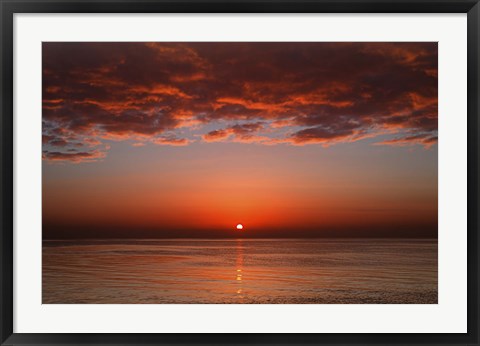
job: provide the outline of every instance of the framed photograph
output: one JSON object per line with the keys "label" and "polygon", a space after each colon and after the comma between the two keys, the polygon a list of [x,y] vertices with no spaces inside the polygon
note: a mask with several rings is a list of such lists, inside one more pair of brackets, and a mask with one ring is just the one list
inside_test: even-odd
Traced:
{"label": "framed photograph", "polygon": [[479,1],[289,1],[55,1],[1,1],[2,34],[1,229],[1,345],[336,344],[416,344],[479,345],[478,191],[479,105]]}

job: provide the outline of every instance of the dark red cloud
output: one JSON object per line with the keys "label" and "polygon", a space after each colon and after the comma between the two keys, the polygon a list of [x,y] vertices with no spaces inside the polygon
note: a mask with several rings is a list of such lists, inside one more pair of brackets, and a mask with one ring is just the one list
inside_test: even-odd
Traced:
{"label": "dark red cloud", "polygon": [[177,138],[173,136],[164,136],[159,138],[155,138],[155,139],[151,141],[156,144],[163,145],[183,146],[190,144],[188,143],[190,142],[186,139],[182,138]]}
{"label": "dark red cloud", "polygon": [[47,160],[54,161],[70,161],[75,163],[95,161],[104,157],[105,157],[105,153],[97,150],[86,152],[61,152],[47,151],[43,153],[42,157]]}
{"label": "dark red cloud", "polygon": [[207,133],[208,134],[203,135],[203,139],[208,142],[221,141],[233,135],[236,141],[245,142],[260,142],[267,139],[254,135],[258,132],[264,127],[262,122],[257,122],[255,123],[237,124],[230,127],[218,130],[214,130]]}
{"label": "dark red cloud", "polygon": [[148,142],[166,145],[187,145],[196,138],[189,135],[189,128],[203,131],[201,138],[206,141],[237,141],[269,144],[290,143],[295,145],[316,144],[327,146],[340,142],[351,142],[388,134],[392,138],[378,140],[377,144],[418,144],[429,148],[437,139],[437,43],[43,43],[43,127],[45,159],[68,160],[75,157],[69,150],[75,150],[77,163],[82,155],[93,150],[105,154],[105,140],[132,140],[137,146]]}
{"label": "dark red cloud", "polygon": [[416,135],[404,137],[395,138],[390,140],[385,140],[381,142],[375,143],[378,145],[382,145],[403,146],[409,146],[417,144],[423,145],[425,148],[429,148],[438,141],[438,137],[429,135],[421,134],[423,135]]}

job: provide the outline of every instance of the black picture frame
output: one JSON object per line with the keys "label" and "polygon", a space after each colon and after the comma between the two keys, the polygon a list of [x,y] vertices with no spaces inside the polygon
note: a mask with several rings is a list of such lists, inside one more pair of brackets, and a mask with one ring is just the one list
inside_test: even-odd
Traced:
{"label": "black picture frame", "polygon": [[[479,197],[479,145],[480,51],[479,27],[480,7],[478,0],[270,0],[197,0],[100,0],[96,1],[36,0],[17,1],[9,0],[0,0],[1,20],[1,128],[1,170],[1,199],[0,218],[2,223],[0,236],[1,248],[1,310],[0,339],[1,345],[169,345],[178,344],[187,345],[206,344],[229,345],[276,344],[298,345],[303,344],[343,345],[392,344],[479,345],[479,253],[480,246],[478,234]],[[14,157],[13,134],[13,18],[15,13],[343,13],[468,13],[468,198],[468,310],[468,332],[464,334],[442,333],[406,334],[314,334],[134,334],[91,333],[87,334],[26,334],[13,332],[13,293],[13,205]]]}

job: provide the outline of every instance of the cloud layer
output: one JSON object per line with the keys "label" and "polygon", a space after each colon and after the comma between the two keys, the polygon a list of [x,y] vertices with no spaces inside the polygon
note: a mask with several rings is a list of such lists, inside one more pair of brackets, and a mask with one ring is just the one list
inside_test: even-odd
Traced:
{"label": "cloud layer", "polygon": [[130,140],[135,147],[148,144],[184,146],[196,141],[215,142],[230,141],[271,145],[284,143],[294,145],[318,144],[325,146],[371,138],[374,144],[395,146],[420,145],[428,148],[437,142],[437,43],[43,43],[43,156],[45,160],[79,162],[100,160],[107,155],[109,141]]}

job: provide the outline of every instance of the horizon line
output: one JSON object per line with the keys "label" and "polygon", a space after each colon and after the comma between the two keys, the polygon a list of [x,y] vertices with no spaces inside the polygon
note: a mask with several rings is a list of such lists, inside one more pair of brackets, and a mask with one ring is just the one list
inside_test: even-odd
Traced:
{"label": "horizon line", "polygon": [[251,237],[253,236],[245,237],[236,237],[233,236],[229,237],[109,237],[67,238],[42,238],[42,241],[66,241],[89,240],[287,240],[320,239],[384,239],[397,240],[414,239],[419,240],[423,239],[434,240],[438,240],[438,236],[433,237],[423,236],[414,237],[410,236],[406,237],[402,236],[340,236],[323,236],[301,237]]}

